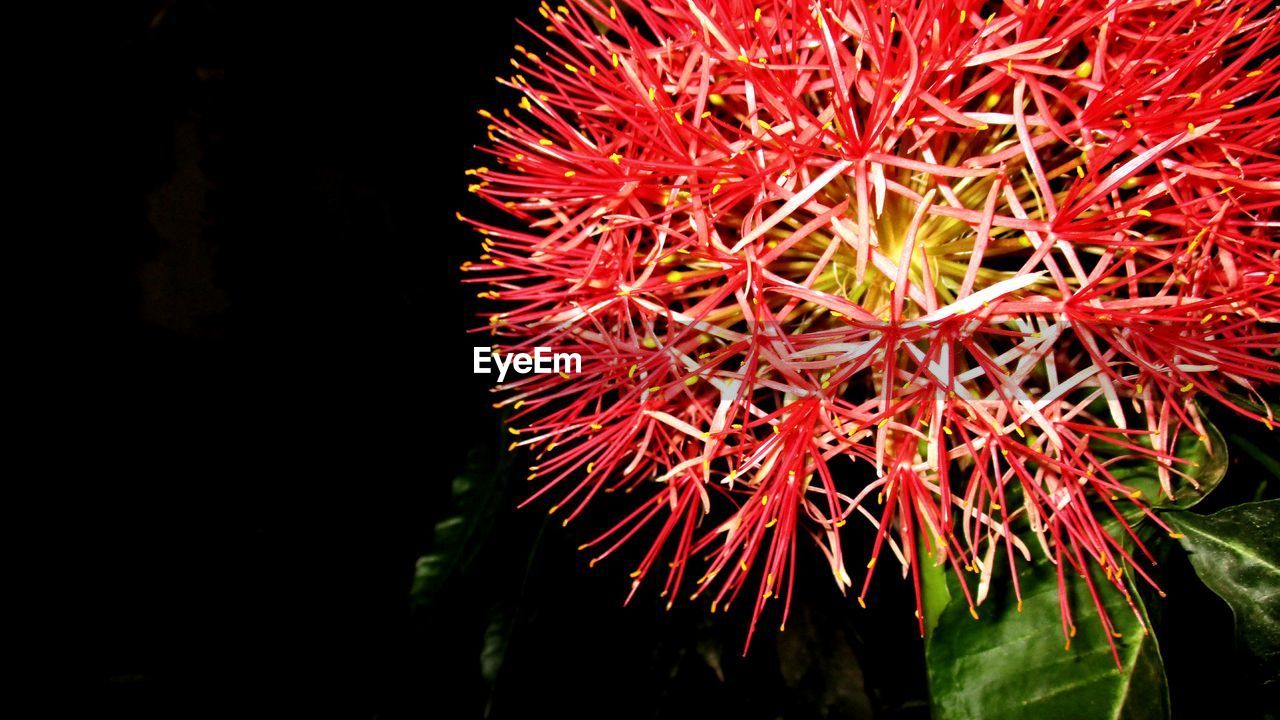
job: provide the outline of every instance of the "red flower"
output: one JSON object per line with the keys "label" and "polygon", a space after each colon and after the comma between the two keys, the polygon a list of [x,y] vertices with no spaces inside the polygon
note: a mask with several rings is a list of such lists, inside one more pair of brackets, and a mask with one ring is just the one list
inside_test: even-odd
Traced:
{"label": "red flower", "polygon": [[[542,347],[582,354],[581,375],[532,375],[505,385],[520,444],[538,453],[532,476],[570,521],[602,490],[639,490],[639,507],[587,548],[601,561],[623,542],[644,538],[653,544],[633,574],[635,585],[662,571],[668,598],[683,590],[725,609],[745,591],[756,620],[769,600],[792,599],[794,556],[802,533],[817,542],[840,589],[858,586],[861,603],[886,545],[919,584],[916,547],[950,565],[969,591],[965,569],[979,574],[971,604],[983,601],[995,565],[1046,553],[1065,576],[1097,563],[1120,592],[1133,534],[1121,506],[1153,515],[1096,451],[1102,438],[1158,465],[1164,493],[1175,494],[1187,470],[1172,451],[1178,437],[1205,432],[1193,398],[1204,394],[1269,424],[1230,398],[1278,379],[1275,213],[1280,198],[1276,26],[1262,2],[1006,2],[985,18],[971,1],[774,4],[762,9],[722,0],[651,0],[604,5],[578,0],[541,9],[546,28],[530,28],[541,49],[519,48],[509,80],[519,106],[488,117],[493,168],[476,168],[473,192],[510,216],[510,223],[471,222],[484,237],[484,254],[471,265],[501,308],[488,317],[495,344],[506,353]],[[856,513],[879,528],[867,563],[848,559],[840,529]]]}

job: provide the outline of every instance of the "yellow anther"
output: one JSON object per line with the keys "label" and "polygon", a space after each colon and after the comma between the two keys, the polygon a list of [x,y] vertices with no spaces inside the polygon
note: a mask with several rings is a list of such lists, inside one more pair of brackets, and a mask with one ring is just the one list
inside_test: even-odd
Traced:
{"label": "yellow anther", "polygon": [[1084,60],[1075,70],[1075,74],[1078,78],[1085,79],[1091,77],[1093,70],[1093,66],[1091,60]]}
{"label": "yellow anther", "polygon": [[569,170],[564,172],[564,177],[569,178],[573,178],[576,174],[576,172],[572,170]]}

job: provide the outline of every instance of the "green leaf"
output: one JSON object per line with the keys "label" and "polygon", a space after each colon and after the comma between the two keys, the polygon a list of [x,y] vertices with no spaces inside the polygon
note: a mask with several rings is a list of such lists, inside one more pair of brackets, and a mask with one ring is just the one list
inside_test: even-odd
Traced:
{"label": "green leaf", "polygon": [[[1146,634],[1121,594],[1102,579],[1094,582],[1117,632],[1123,635],[1115,640],[1122,667],[1118,670],[1084,580],[1068,572],[1069,596],[1077,633],[1066,650],[1060,622],[1056,568],[1044,561],[1026,565],[1018,572],[1024,603],[1019,613],[1011,582],[994,583],[992,593],[980,608],[980,620],[974,621],[952,573],[945,577],[953,599],[939,615],[936,628],[926,637],[926,658],[935,720],[961,720],[995,718],[1075,719],[1080,718],[1142,720],[1168,717],[1168,698],[1163,666],[1154,636]],[[938,573],[926,573],[925,583],[938,583]],[[1130,592],[1140,612],[1146,613],[1136,592]]]}
{"label": "green leaf", "polygon": [[453,513],[435,524],[431,553],[421,555],[417,561],[410,593],[414,607],[429,608],[453,576],[466,567],[478,552],[481,543],[474,541],[483,535],[493,521],[494,514],[501,501],[499,482],[503,463],[480,451],[473,451],[462,474],[452,480]]}
{"label": "green leaf", "polygon": [[1178,540],[1188,552],[1192,565],[1203,582],[1230,606],[1234,615],[1239,643],[1260,663],[1266,683],[1280,679],[1280,499],[1233,506],[1207,516],[1184,513],[1169,513],[1163,518],[1183,536]]}
{"label": "green leaf", "polygon": [[480,656],[481,675],[491,689],[496,683],[508,649],[512,629],[516,620],[510,609],[500,605],[495,605],[490,610],[488,623],[485,630]]}
{"label": "green leaf", "polygon": [[[1186,509],[1195,506],[1220,484],[1227,471],[1229,456],[1226,442],[1219,430],[1205,419],[1207,442],[1192,433],[1182,433],[1175,444],[1174,455],[1188,462],[1174,464],[1173,484],[1175,498],[1171,499],[1161,490],[1156,463],[1143,459],[1126,459],[1109,466],[1110,471],[1117,480],[1142,492],[1142,496],[1151,508],[1174,510]],[[1134,507],[1128,514],[1133,520],[1142,514]],[[1175,473],[1184,473],[1196,482],[1195,486]]]}
{"label": "green leaf", "polygon": [[1226,393],[1225,397],[1233,403],[1240,407],[1253,412],[1264,417],[1268,417],[1280,414],[1280,407],[1268,400],[1260,402],[1255,398],[1241,394],[1235,393]]}
{"label": "green leaf", "polygon": [[951,596],[947,581],[948,565],[937,565],[934,557],[925,555],[921,546],[918,556],[922,558],[920,565],[922,601],[924,616],[926,638],[932,634],[942,614],[950,603]]}

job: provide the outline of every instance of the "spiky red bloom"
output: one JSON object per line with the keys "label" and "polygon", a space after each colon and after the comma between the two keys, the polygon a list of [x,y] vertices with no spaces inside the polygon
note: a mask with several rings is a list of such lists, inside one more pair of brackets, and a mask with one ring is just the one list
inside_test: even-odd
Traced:
{"label": "spiky red bloom", "polygon": [[[1228,397],[1276,380],[1278,247],[1271,237],[1279,191],[1277,27],[1264,2],[1051,0],[986,4],[961,0],[750,4],[723,0],[576,1],[541,9],[546,27],[531,29],[542,49],[519,48],[509,85],[519,107],[490,116],[492,167],[475,169],[473,190],[514,220],[501,226],[472,221],[486,239],[476,270],[501,308],[488,318],[496,347],[509,352],[545,346],[584,357],[580,376],[536,375],[505,385],[521,444],[538,453],[531,477],[572,520],[600,490],[636,490],[641,504],[606,534],[584,545],[597,561],[640,536],[652,545],[633,575],[635,585],[659,570],[671,599],[683,589],[725,608],[745,591],[756,620],[769,599],[791,602],[796,543],[802,533],[817,541],[841,590],[857,585],[861,602],[886,544],[919,585],[917,547],[940,563],[979,573],[972,602],[982,602],[995,565],[1043,552],[1066,573],[1083,574],[1096,562],[1119,591],[1137,539],[1125,517],[1135,508],[1160,523],[1097,451],[1103,437],[1158,465],[1164,493],[1174,494],[1187,473],[1172,449],[1178,437],[1205,432],[1193,398],[1206,394],[1264,422]],[[856,513],[879,527],[870,556],[851,576],[839,529]]]}

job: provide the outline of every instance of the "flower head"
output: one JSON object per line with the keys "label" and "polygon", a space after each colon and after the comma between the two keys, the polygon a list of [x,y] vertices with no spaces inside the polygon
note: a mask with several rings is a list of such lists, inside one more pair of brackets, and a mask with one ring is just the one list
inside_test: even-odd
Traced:
{"label": "flower head", "polygon": [[[776,600],[785,625],[798,546],[816,544],[838,586],[863,600],[886,548],[918,585],[920,562],[948,563],[975,604],[986,596],[994,568],[1045,554],[1067,574],[1098,565],[1118,591],[1128,593],[1121,573],[1143,549],[1130,525],[1133,517],[1154,517],[1142,496],[1110,470],[1119,457],[1155,463],[1163,492],[1173,497],[1190,472],[1174,450],[1179,438],[1205,433],[1194,398],[1205,395],[1269,424],[1234,398],[1278,379],[1275,208],[1280,196],[1277,29],[1263,2],[1054,0],[987,5],[966,0],[749,4],[718,0],[574,1],[542,8],[535,48],[518,47],[508,85],[519,102],[489,118],[491,167],[474,169],[473,192],[511,217],[509,222],[470,221],[484,237],[484,255],[467,266],[500,308],[488,316],[493,341],[502,352],[548,346],[583,356],[582,375],[533,375],[503,387],[519,444],[537,454],[531,478],[568,524],[602,491],[636,490],[637,508],[584,547],[596,564],[625,542],[647,543],[633,586],[657,574],[666,597],[707,598],[713,611],[743,599],[757,619]],[[845,549],[841,529],[856,515],[877,527],[869,555]]]}

